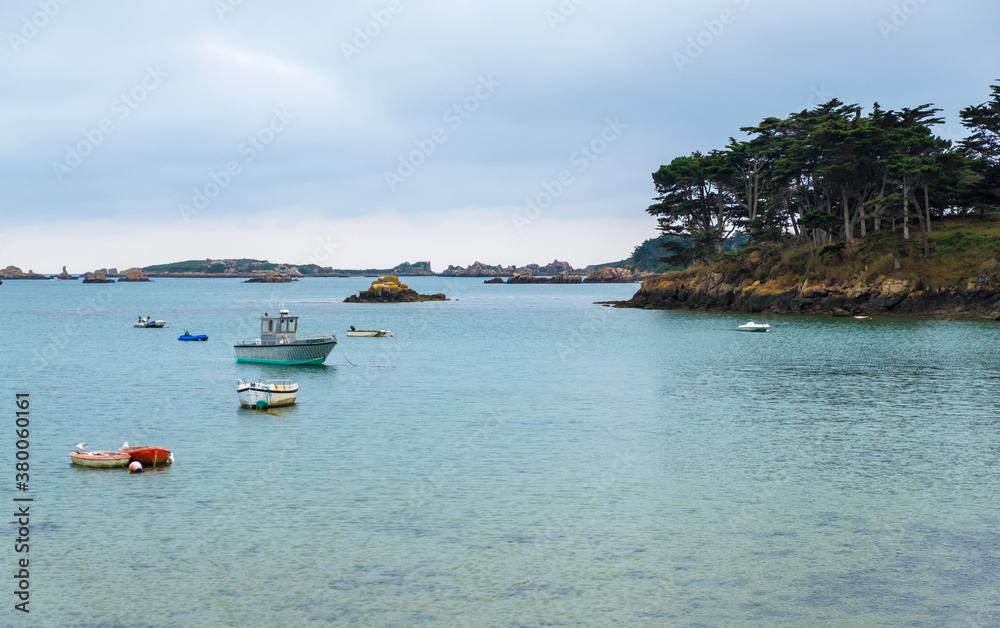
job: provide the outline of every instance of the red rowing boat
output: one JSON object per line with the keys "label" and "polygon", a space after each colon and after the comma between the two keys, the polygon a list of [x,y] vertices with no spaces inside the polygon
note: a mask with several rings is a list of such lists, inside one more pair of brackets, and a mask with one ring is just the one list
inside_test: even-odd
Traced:
{"label": "red rowing boat", "polygon": [[151,446],[130,446],[121,448],[117,451],[129,455],[131,461],[137,461],[145,466],[150,465],[155,466],[159,464],[171,464],[174,460],[171,452],[167,449],[161,447]]}

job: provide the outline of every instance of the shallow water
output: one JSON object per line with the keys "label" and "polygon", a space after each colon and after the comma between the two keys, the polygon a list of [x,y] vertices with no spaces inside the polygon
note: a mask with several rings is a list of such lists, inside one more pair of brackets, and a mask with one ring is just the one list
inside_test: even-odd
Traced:
{"label": "shallow water", "polygon": [[[147,284],[86,285],[73,282],[5,282],[0,291],[4,335],[2,399],[12,429],[15,392],[31,394],[31,615],[13,612],[14,595],[4,593],[0,625],[147,626],[607,626],[1000,626],[1000,451],[998,325],[954,322],[776,318],[769,334],[739,334],[741,316],[616,310],[592,302],[630,297],[635,285],[501,286],[470,279],[407,278],[419,292],[447,292],[448,303],[373,305],[340,303],[371,279],[309,279],[290,285],[243,284],[237,280],[160,280]],[[231,342],[255,336],[258,316],[281,302],[300,317],[300,334],[336,332],[341,343],[322,368],[237,365]],[[173,467],[137,475],[72,467],[66,454],[81,440],[96,448],[117,448],[124,441],[169,446],[178,461]],[[297,405],[264,413],[238,408],[234,382],[243,377],[292,378],[301,385]],[[12,504],[14,439],[11,428],[2,443],[3,499]],[[348,338],[341,332],[350,326],[392,329],[393,338]],[[6,573],[14,573],[13,525],[0,552]],[[169,329],[133,329],[139,315],[168,320]],[[206,343],[177,342],[183,330],[210,335]]]}

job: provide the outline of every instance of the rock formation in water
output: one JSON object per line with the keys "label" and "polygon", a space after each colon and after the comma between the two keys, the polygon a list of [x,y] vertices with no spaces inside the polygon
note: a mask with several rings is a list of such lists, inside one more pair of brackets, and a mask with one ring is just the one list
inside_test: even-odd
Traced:
{"label": "rock formation in water", "polygon": [[516,274],[506,281],[509,284],[577,284],[582,283],[582,275],[570,275],[565,271],[560,273],[551,277],[537,277],[529,275]]}
{"label": "rock formation in water", "polygon": [[347,303],[392,303],[448,300],[443,293],[431,295],[422,295],[411,289],[405,283],[401,283],[397,276],[389,275],[377,279],[371,283],[370,289],[362,291],[357,295],[350,296],[343,301]]}
{"label": "rock formation in water", "polygon": [[121,277],[117,280],[120,282],[149,282],[151,281],[143,272],[140,268],[134,267],[128,269],[123,272]]}
{"label": "rock formation in water", "polygon": [[7,279],[30,280],[46,280],[50,278],[42,274],[37,274],[30,270],[26,273],[16,266],[10,265],[0,271],[0,278]]}
{"label": "rock formation in water", "polygon": [[115,283],[115,279],[111,279],[106,276],[106,269],[102,269],[95,271],[86,273],[82,283],[87,284],[98,284]]}

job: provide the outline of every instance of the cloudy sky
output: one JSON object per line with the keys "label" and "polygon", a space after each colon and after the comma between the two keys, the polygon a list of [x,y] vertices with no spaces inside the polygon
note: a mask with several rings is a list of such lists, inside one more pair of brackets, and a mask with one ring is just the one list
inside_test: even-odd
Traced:
{"label": "cloudy sky", "polygon": [[482,3],[394,0],[342,2],[239,0],[159,0],[155,1],[5,0],[0,11],[4,42],[0,57],[0,267],[10,264],[42,272],[145,265],[195,258],[249,257],[296,263],[315,262],[341,268],[390,267],[402,261],[430,260],[437,271],[451,264],[548,262],[554,257],[581,266],[626,258],[637,243],[655,235],[655,221],[644,212],[653,194],[650,173],[677,155],[720,147],[741,127],[837,98],[852,103],[897,108],[932,102],[942,108],[949,122],[939,133],[954,140],[962,136],[958,110],[987,100],[988,86],[1000,77],[1000,4],[983,0],[719,0],[707,1],[506,0]]}

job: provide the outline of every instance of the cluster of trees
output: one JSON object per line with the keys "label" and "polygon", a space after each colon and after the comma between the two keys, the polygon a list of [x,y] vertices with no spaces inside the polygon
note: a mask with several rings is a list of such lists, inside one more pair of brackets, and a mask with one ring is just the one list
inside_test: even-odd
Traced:
{"label": "cluster of trees", "polygon": [[912,226],[918,226],[925,256],[929,254],[928,239],[932,220],[951,214],[984,216],[1000,209],[1000,82],[991,87],[992,97],[986,103],[961,110],[962,124],[968,129],[969,137],[956,144],[935,135],[932,128],[942,123],[939,110],[928,104],[898,111],[884,110],[876,102],[870,114],[836,99],[785,118],[766,118],[759,125],[740,129],[749,136],[741,142],[731,138],[725,149],[679,157],[652,174],[658,195],[647,211],[658,218],[659,229],[669,235],[682,236],[684,243],[665,244],[669,253],[664,261],[689,263],[724,253],[727,238],[739,230],[753,243],[792,236],[819,244],[850,243],[873,232],[887,231],[909,240]]}

